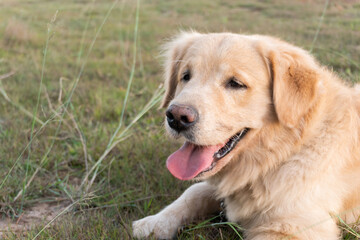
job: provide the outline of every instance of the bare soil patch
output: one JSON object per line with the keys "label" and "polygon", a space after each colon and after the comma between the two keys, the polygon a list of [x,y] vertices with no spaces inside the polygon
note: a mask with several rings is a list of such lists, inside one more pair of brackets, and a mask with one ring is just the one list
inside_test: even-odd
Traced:
{"label": "bare soil patch", "polygon": [[25,209],[24,211],[16,221],[8,217],[4,217],[0,219],[0,237],[6,236],[6,233],[18,233],[29,230],[31,228],[41,224],[45,224],[53,219],[62,211],[68,206],[69,202],[62,202],[58,203],[39,203],[34,205],[29,208]]}

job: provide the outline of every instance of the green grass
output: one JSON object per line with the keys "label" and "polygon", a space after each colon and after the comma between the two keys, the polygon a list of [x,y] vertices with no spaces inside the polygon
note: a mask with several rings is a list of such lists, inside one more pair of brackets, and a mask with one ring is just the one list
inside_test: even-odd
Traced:
{"label": "green grass", "polygon": [[[15,232],[7,234],[7,238],[42,239],[131,239],[131,221],[156,213],[179,196],[190,183],[175,180],[165,168],[165,158],[180,145],[168,139],[163,128],[163,111],[150,104],[159,101],[158,97],[152,98],[162,81],[160,45],[181,29],[194,29],[205,32],[229,31],[243,33],[266,34],[280,37],[312,51],[321,63],[334,69],[344,79],[354,82],[360,81],[360,4],[355,1],[339,2],[330,1],[320,24],[326,1],[291,1],[279,0],[269,1],[251,0],[205,1],[169,1],[163,0],[141,1],[139,6],[136,1],[90,0],[86,1],[2,0],[0,5],[0,190],[0,209],[3,218],[8,217],[21,222],[21,214],[38,202],[62,202],[72,206],[68,211],[57,218],[49,228],[44,228],[46,221],[24,233]],[[210,222],[199,222],[186,227],[179,235],[179,239],[233,239],[238,237],[239,226],[218,223],[215,219]],[[355,239],[356,235],[350,226],[344,226],[344,239]],[[1,77],[9,72],[14,74],[3,79]]]}

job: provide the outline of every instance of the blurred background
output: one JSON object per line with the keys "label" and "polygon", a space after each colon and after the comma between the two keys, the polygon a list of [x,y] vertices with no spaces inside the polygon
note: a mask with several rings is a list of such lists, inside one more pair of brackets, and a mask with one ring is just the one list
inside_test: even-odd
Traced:
{"label": "blurred background", "polygon": [[[179,196],[190,183],[177,181],[165,168],[165,159],[181,144],[168,138],[163,128],[164,110],[158,108],[163,88],[161,45],[181,30],[193,29],[202,32],[222,32],[227,31],[246,34],[265,34],[279,37],[312,52],[321,63],[329,67],[350,84],[360,81],[360,1],[356,0],[217,0],[213,1],[199,0],[116,0],[0,0],[0,238],[9,239],[131,239],[131,221],[156,213]],[[230,239],[241,238],[241,225],[217,224],[215,220],[198,222],[188,226],[177,236],[181,239]],[[344,226],[344,239],[358,239],[359,235],[348,226]]]}

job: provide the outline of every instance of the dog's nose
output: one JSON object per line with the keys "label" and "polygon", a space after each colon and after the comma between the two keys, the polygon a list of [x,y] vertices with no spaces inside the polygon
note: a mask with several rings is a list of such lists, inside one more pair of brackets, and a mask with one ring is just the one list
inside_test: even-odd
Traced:
{"label": "dog's nose", "polygon": [[166,110],[167,121],[170,127],[179,132],[187,129],[192,126],[197,122],[198,118],[198,114],[196,110],[193,107],[184,105],[177,105],[173,104]]}

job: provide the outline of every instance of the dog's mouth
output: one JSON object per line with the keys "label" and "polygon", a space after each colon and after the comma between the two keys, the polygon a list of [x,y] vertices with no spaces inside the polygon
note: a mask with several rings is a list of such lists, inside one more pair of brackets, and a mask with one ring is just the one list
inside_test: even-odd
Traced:
{"label": "dog's mouth", "polygon": [[225,144],[221,144],[208,146],[200,146],[186,141],[182,147],[171,155],[169,157],[167,160],[167,167],[172,174],[179,179],[184,180],[189,180],[194,178],[206,172],[210,171],[215,167],[217,163],[232,151],[240,141],[246,135],[250,128],[244,128],[239,132],[231,137]]}

